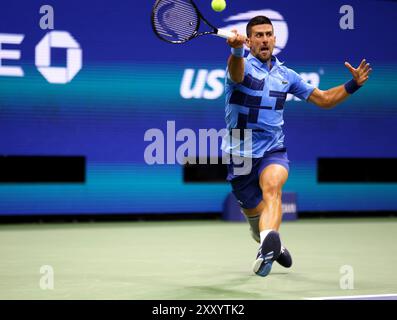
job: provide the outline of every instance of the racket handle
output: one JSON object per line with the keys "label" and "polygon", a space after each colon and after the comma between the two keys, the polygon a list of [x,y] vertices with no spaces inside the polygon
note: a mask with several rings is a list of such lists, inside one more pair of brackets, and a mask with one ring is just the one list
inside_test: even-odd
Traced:
{"label": "racket handle", "polygon": [[234,34],[233,32],[222,29],[217,29],[217,31],[216,35],[223,38],[227,39],[235,36],[235,32]]}

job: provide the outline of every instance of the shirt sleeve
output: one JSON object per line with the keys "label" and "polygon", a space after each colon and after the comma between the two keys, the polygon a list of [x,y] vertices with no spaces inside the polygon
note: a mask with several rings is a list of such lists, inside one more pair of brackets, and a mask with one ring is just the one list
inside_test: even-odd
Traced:
{"label": "shirt sleeve", "polygon": [[315,88],[314,86],[307,82],[303,80],[301,76],[294,71],[290,69],[289,70],[290,87],[288,92],[303,100],[307,100]]}

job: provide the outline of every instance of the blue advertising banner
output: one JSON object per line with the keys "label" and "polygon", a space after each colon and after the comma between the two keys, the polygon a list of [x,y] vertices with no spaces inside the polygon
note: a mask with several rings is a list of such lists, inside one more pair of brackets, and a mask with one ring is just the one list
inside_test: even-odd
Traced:
{"label": "blue advertising banner", "polygon": [[[82,184],[0,184],[0,214],[63,214],[219,212],[231,187],[226,183],[183,183],[183,165],[178,162],[178,148],[183,144],[185,132],[193,132],[199,156],[208,148],[200,149],[199,130],[224,129],[224,83],[226,63],[230,50],[224,39],[212,36],[204,36],[180,45],[169,44],[156,37],[151,27],[150,16],[154,1],[50,1],[55,16],[53,29],[42,29],[48,22],[40,11],[43,1],[12,0],[2,2],[0,13],[0,155],[78,155],[87,157],[86,182]],[[397,3],[392,1],[351,0],[347,9],[344,1],[282,0],[269,3],[257,0],[247,1],[228,1],[226,10],[217,13],[211,9],[210,0],[196,1],[200,10],[209,21],[218,27],[243,31],[249,19],[257,14],[265,15],[273,20],[277,44],[275,53],[280,61],[300,74],[305,80],[324,90],[344,83],[352,77],[343,62],[348,61],[356,67],[364,57],[371,63],[374,71],[366,85],[346,101],[331,110],[324,110],[288,95],[284,113],[286,141],[291,169],[284,191],[298,194],[299,211],[351,210],[397,210],[396,184],[369,184],[317,183],[316,162],[318,157],[397,157],[395,138],[397,134],[397,78],[397,38],[393,35],[397,28]],[[154,136],[159,133],[163,134],[163,146],[174,150],[159,156],[156,164],[147,159]],[[346,13],[353,9],[353,20],[346,22]],[[211,150],[220,155],[220,144]]]}

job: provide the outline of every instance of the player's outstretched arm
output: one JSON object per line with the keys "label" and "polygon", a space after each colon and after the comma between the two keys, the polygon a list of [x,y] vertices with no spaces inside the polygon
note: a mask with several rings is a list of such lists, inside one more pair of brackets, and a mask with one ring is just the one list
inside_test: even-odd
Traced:
{"label": "player's outstretched arm", "polygon": [[236,30],[231,31],[237,35],[231,38],[228,38],[227,42],[232,49],[232,53],[229,57],[228,62],[228,70],[232,81],[238,83],[242,82],[244,79],[244,44],[246,40],[245,36],[238,34]]}
{"label": "player's outstretched arm", "polygon": [[340,103],[344,100],[351,94],[358,90],[368,79],[369,75],[372,70],[369,63],[368,64],[364,58],[356,69],[351,66],[348,62],[345,62],[345,65],[353,75],[353,79],[343,85],[338,86],[324,91],[316,88],[307,100],[311,102],[322,108],[331,108]]}

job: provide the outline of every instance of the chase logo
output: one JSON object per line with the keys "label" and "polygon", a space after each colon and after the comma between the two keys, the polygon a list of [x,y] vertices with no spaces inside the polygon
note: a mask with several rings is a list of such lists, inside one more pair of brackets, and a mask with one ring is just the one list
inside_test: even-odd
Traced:
{"label": "chase logo", "polygon": [[[68,32],[62,31],[52,31],[47,34],[44,37],[37,45],[35,51],[35,63],[39,71],[49,83],[65,84],[71,81],[82,68],[82,50],[79,44]],[[61,48],[66,49],[67,57],[66,67],[59,67],[51,66],[51,48]]]}
{"label": "chase logo", "polygon": [[[82,50],[79,43],[75,40],[69,32],[65,31],[51,31],[45,35],[35,47],[35,64],[38,70],[49,83],[64,84],[71,82],[72,80],[82,68]],[[15,64],[15,60],[21,59],[21,51],[16,49],[4,49],[3,44],[17,45],[21,44],[25,36],[24,34],[8,34],[0,33],[0,76],[23,77],[24,73],[22,67]],[[51,48],[60,48],[65,49],[67,58],[66,67],[51,66]],[[7,64],[8,60],[14,60],[14,64]]]}
{"label": "chase logo", "polygon": [[[285,48],[288,40],[288,26],[282,15],[278,12],[273,10],[267,9],[262,10],[249,11],[247,12],[238,14],[225,19],[225,22],[233,22],[222,27],[222,29],[229,30],[236,29],[241,34],[246,35],[246,26],[249,20],[256,16],[261,15],[268,17],[272,22],[274,29],[274,33],[276,37],[276,45],[272,54],[276,55],[281,52],[281,50]],[[248,50],[248,48],[245,49]]]}

